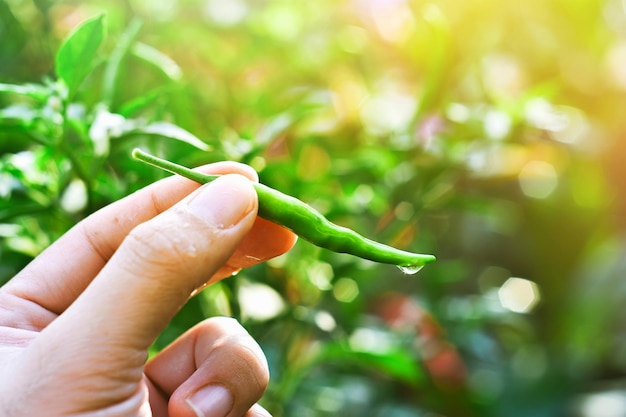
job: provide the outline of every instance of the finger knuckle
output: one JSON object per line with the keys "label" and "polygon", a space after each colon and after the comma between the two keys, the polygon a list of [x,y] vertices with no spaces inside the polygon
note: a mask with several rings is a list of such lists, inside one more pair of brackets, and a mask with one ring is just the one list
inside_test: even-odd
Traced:
{"label": "finger knuckle", "polygon": [[250,336],[233,336],[227,340],[220,346],[216,347],[216,350],[226,351],[224,356],[230,357],[230,365],[242,384],[244,383],[259,392],[264,391],[269,382],[269,368],[265,357],[256,343]]}
{"label": "finger knuckle", "polygon": [[221,358],[220,361],[226,361],[233,374],[244,380],[247,385],[254,383],[258,391],[263,391],[267,386],[269,382],[269,367],[264,354],[260,346],[254,339],[236,319],[228,317],[215,317],[204,321],[201,325],[208,334],[217,335],[210,352],[209,356],[216,358]]}
{"label": "finger knuckle", "polygon": [[180,275],[198,264],[197,259],[201,253],[195,233],[199,233],[198,229],[188,230],[182,222],[165,221],[144,223],[134,228],[128,235],[125,249],[135,264],[140,264],[143,268],[147,265],[152,265],[164,273]]}

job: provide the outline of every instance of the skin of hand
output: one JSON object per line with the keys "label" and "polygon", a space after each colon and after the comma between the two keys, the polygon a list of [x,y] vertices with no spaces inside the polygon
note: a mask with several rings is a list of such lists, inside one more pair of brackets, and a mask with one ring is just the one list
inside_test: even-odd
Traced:
{"label": "skin of hand", "polygon": [[147,349],[196,288],[229,276],[238,270],[282,254],[292,247],[296,238],[292,233],[256,216],[258,203],[251,181],[257,181],[255,170],[240,164],[224,162],[199,168],[202,172],[224,175],[212,183],[201,186],[181,177],[170,177],[153,184],[93,214],[75,226],[0,289],[0,415],[7,417],[29,416],[120,417],[257,417],[270,415],[257,402],[267,386],[269,374],[266,360],[259,346],[235,320],[228,318],[210,318],[197,325],[146,363]]}

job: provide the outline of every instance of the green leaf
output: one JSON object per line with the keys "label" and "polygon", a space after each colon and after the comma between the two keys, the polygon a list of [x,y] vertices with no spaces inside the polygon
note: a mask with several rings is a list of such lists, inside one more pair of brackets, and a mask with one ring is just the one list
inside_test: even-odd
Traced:
{"label": "green leaf", "polygon": [[171,58],[157,49],[151,46],[139,42],[135,44],[134,43],[132,51],[135,56],[153,65],[164,73],[167,77],[173,81],[180,81],[182,78],[182,71],[178,64]]}
{"label": "green leaf", "polygon": [[69,96],[71,97],[92,69],[93,62],[98,49],[104,38],[104,15],[100,15],[84,22],[71,33],[64,41],[61,45],[55,57],[55,70],[58,77],[66,84],[69,89]]}
{"label": "green leaf", "polygon": [[135,97],[119,106],[117,113],[125,117],[130,117],[135,113],[148,107],[171,92],[173,88],[172,84],[168,84],[166,85],[160,86],[139,96]]}
{"label": "green leaf", "polygon": [[0,44],[0,62],[2,62],[3,70],[8,68],[12,71],[19,70],[18,66],[20,61],[18,57],[20,53],[28,41],[28,36],[26,31],[23,26],[13,13],[7,2],[0,2],[0,38],[2,41]]}
{"label": "green leaf", "polygon": [[121,71],[122,63],[128,54],[142,26],[142,21],[138,18],[134,18],[118,42],[115,48],[110,55],[104,72],[103,91],[103,97],[102,101],[110,107],[113,102],[114,94],[118,83],[118,79]]}
{"label": "green leaf", "polygon": [[321,362],[325,362],[333,360],[346,366],[357,366],[366,369],[375,370],[396,379],[404,381],[411,384],[419,384],[425,380],[424,373],[413,356],[408,352],[398,349],[385,352],[364,351],[354,350],[342,343],[328,343],[320,353],[318,360]]}
{"label": "green leaf", "polygon": [[188,131],[178,126],[168,122],[156,122],[147,126],[136,129],[133,133],[138,133],[159,136],[184,142],[204,151],[210,150],[210,146]]}

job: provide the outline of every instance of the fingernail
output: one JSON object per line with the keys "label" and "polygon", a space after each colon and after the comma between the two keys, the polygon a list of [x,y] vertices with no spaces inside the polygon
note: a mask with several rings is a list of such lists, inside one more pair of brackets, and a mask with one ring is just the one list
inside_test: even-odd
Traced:
{"label": "fingernail", "polygon": [[259,404],[255,404],[250,410],[249,413],[252,415],[249,417],[272,417],[270,413],[261,406]]}
{"label": "fingernail", "polygon": [[233,406],[233,399],[230,393],[225,387],[219,386],[208,386],[200,389],[188,398],[187,401],[198,417],[224,417],[230,412]]}
{"label": "fingernail", "polygon": [[225,175],[201,187],[196,193],[188,202],[188,206],[191,212],[209,222],[216,227],[222,229],[226,229],[240,222],[254,208],[254,194],[250,192],[251,182],[241,175]]}

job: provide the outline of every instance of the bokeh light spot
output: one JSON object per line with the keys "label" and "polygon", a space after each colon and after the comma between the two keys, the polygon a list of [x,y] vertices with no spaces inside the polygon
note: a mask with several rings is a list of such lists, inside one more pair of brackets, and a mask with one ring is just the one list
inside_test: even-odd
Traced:
{"label": "bokeh light spot", "polygon": [[247,15],[249,11],[249,8],[247,4],[244,0],[207,0],[204,7],[204,13],[207,18],[222,26],[233,26],[241,22]]}
{"label": "bokeh light spot", "polygon": [[367,352],[384,353],[390,351],[393,345],[392,341],[389,334],[378,329],[370,328],[360,328],[355,330],[348,340],[351,348],[356,351]]}
{"label": "bokeh light spot", "polygon": [[413,96],[399,92],[390,91],[386,91],[372,97],[366,102],[362,110],[361,116],[364,124],[367,128],[375,132],[383,133],[401,131],[406,128],[413,118],[417,107],[417,102]]}
{"label": "bokeh light spot", "polygon": [[285,309],[285,302],[278,292],[272,288],[264,284],[247,282],[243,280],[238,292],[239,302],[241,306],[242,316],[259,321],[265,321],[273,318],[279,315]]}
{"label": "bokeh light spot", "polygon": [[446,116],[452,121],[459,123],[465,123],[470,119],[471,115],[471,111],[469,107],[463,104],[459,103],[451,103],[446,110]]}
{"label": "bokeh light spot", "polygon": [[70,213],[76,213],[84,209],[87,205],[87,188],[84,182],[78,179],[73,179],[63,193],[61,200],[61,205],[66,212]]}
{"label": "bokeh light spot", "polygon": [[408,221],[413,217],[415,213],[415,209],[412,203],[404,201],[398,204],[394,209],[394,214],[397,219],[401,221]]}
{"label": "bokeh light spot", "polygon": [[336,322],[333,316],[329,313],[325,311],[320,311],[315,314],[314,320],[317,327],[324,331],[329,332],[336,328]]}
{"label": "bokeh light spot", "polygon": [[334,275],[333,267],[329,264],[324,262],[319,262],[309,267],[308,272],[308,276],[310,280],[319,290],[326,291],[332,289],[331,281]]}
{"label": "bokeh light spot", "polygon": [[501,111],[497,110],[489,110],[485,116],[484,121],[484,129],[486,134],[490,139],[499,140],[505,138],[510,132],[512,124],[511,118],[505,113]]}
{"label": "bokeh light spot", "polygon": [[341,302],[348,303],[353,301],[358,296],[359,292],[358,284],[353,280],[349,278],[340,278],[335,284],[333,288],[333,294],[336,299]]}
{"label": "bokeh light spot", "polygon": [[523,90],[526,83],[526,75],[517,58],[513,56],[505,54],[493,54],[484,58],[483,63],[483,81],[486,88],[490,93],[496,96],[509,96],[518,94]]}
{"label": "bokeh light spot", "polygon": [[524,166],[519,174],[519,183],[524,194],[532,198],[542,199],[549,197],[556,188],[558,184],[558,175],[553,165],[543,161],[534,160],[529,162]]}
{"label": "bokeh light spot", "polygon": [[617,87],[623,90],[626,90],[626,41],[621,41],[611,47],[608,51],[606,58],[606,64],[610,79]]}
{"label": "bokeh light spot", "polygon": [[590,395],[582,401],[581,410],[582,417],[621,417],[626,416],[626,393],[619,391],[609,391],[607,392],[602,392]]}
{"label": "bokeh light spot", "polygon": [[498,291],[498,294],[501,305],[508,310],[519,313],[529,313],[537,304],[540,300],[540,294],[537,285],[533,282],[523,278],[511,277],[502,285]]}
{"label": "bokeh light spot", "polygon": [[267,33],[276,39],[284,41],[290,41],[296,39],[300,33],[303,23],[303,19],[302,15],[297,13],[296,10],[285,4],[277,3],[273,7],[269,7],[266,11],[264,18],[264,28]]}

